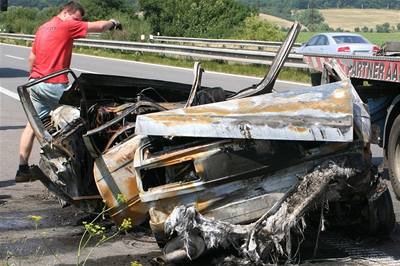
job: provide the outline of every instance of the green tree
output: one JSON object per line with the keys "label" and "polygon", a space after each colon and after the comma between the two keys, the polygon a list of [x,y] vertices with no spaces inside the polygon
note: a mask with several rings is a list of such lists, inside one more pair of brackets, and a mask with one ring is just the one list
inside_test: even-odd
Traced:
{"label": "green tree", "polygon": [[247,18],[246,18],[244,22],[240,25],[235,33],[232,37],[238,39],[258,40],[279,41],[283,41],[285,37],[282,31],[279,30],[277,26],[268,22],[262,21],[256,16],[252,16]]}
{"label": "green tree", "polygon": [[390,31],[390,25],[387,21],[386,23],[376,25],[376,31],[380,33],[389,33]]}
{"label": "green tree", "polygon": [[369,32],[369,28],[367,26],[363,26],[361,30],[363,31],[361,32]]}
{"label": "green tree", "polygon": [[29,8],[13,6],[9,7],[7,12],[0,12],[0,26],[10,32],[30,34],[34,34],[39,26],[44,22],[48,20],[59,12],[58,7],[50,7],[40,10],[36,8]]}
{"label": "green tree", "polygon": [[86,13],[85,18],[89,20],[95,20],[106,19],[110,18],[110,14],[116,12],[120,12],[127,13],[133,16],[135,15],[134,5],[128,0],[80,0],[80,4],[81,3],[85,9]]}
{"label": "green tree", "polygon": [[139,0],[140,8],[144,13],[146,19],[150,24],[154,33],[159,33],[163,35],[218,38],[232,35],[234,28],[240,24],[250,13],[250,9],[240,4],[233,0],[171,0],[167,1],[149,0]]}
{"label": "green tree", "polygon": [[296,12],[295,17],[301,24],[307,27],[309,31],[324,31],[331,30],[328,25],[324,22],[325,20],[321,13],[316,9],[314,8],[310,8],[308,9],[307,9]]}

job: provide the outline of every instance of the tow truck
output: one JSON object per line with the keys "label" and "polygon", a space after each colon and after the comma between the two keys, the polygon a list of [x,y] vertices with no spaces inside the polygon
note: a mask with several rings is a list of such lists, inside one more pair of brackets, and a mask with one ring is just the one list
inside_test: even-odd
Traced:
{"label": "tow truck", "polygon": [[326,66],[328,62],[336,61],[338,65],[347,77],[350,78],[353,85],[361,98],[368,106],[371,117],[372,129],[375,137],[371,142],[379,145],[384,150],[384,162],[388,170],[393,189],[398,199],[400,200],[400,42],[388,42],[383,47],[376,55],[371,56],[329,54],[303,54],[303,60],[311,68],[311,82],[313,86],[329,83],[335,80],[326,70]]}

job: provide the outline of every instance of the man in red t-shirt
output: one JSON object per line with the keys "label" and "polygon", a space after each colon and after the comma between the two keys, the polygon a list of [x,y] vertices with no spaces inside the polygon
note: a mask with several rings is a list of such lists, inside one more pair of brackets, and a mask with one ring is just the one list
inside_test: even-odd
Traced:
{"label": "man in red t-shirt", "polygon": [[[45,76],[57,71],[70,67],[73,44],[74,39],[85,37],[88,32],[102,32],[108,30],[117,29],[121,29],[121,24],[114,19],[91,22],[85,22],[81,20],[85,13],[83,7],[77,2],[71,1],[63,6],[59,14],[39,27],[37,31],[30,55],[29,54],[30,79],[37,79]],[[47,116],[54,108],[58,106],[58,102],[62,94],[68,87],[68,77],[66,74],[51,79],[30,88],[30,94],[32,102],[40,118]],[[20,138],[20,161],[18,170],[16,176],[16,182],[26,182],[34,179],[30,173],[28,163],[34,140],[34,132],[28,122]]]}

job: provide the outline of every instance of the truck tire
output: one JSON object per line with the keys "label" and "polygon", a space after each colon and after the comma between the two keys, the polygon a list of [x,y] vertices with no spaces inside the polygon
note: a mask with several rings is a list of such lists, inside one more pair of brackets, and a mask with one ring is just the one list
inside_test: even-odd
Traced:
{"label": "truck tire", "polygon": [[386,191],[379,196],[379,198],[373,201],[368,204],[369,211],[368,226],[368,231],[370,235],[381,236],[389,236],[395,227],[396,221],[393,205],[390,193],[387,188]]}
{"label": "truck tire", "polygon": [[395,119],[390,132],[387,150],[387,157],[389,174],[392,186],[398,200],[400,200],[400,115]]}

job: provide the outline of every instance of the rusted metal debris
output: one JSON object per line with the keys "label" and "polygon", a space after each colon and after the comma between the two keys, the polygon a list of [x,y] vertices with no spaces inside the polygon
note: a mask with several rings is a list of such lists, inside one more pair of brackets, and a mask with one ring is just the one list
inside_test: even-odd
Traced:
{"label": "rusted metal debris", "polygon": [[[318,87],[281,92],[274,91],[275,81],[300,30],[300,26],[295,23],[278,53],[269,71],[260,83],[235,93],[221,88],[209,88],[201,85],[202,70],[199,63],[194,66],[194,80],[192,85],[156,80],[92,74],[83,74],[78,78],[68,69],[22,86],[18,89],[24,109],[41,146],[41,166],[34,168],[41,181],[60,198],[63,205],[73,204],[84,210],[95,211],[101,209],[102,200],[106,203],[112,218],[118,224],[130,217],[136,225],[148,220],[157,242],[164,247],[164,256],[157,258],[158,263],[176,262],[195,259],[211,248],[235,248],[242,262],[260,264],[275,262],[284,255],[289,261],[292,255],[291,237],[292,231],[302,231],[305,226],[304,214],[327,204],[334,206],[328,213],[320,211],[331,224],[340,221],[341,225],[367,222],[369,231],[376,232],[380,227],[390,232],[393,209],[376,203],[386,190],[373,168],[370,161],[371,123],[367,109],[349,80],[345,79],[335,62],[325,63],[325,84]],[[75,80],[70,90],[64,93],[60,103],[65,104],[46,118],[40,120],[29,98],[28,87],[62,73],[71,73]],[[380,210],[386,210],[388,215],[379,215]],[[379,217],[389,217],[383,222]]]}

